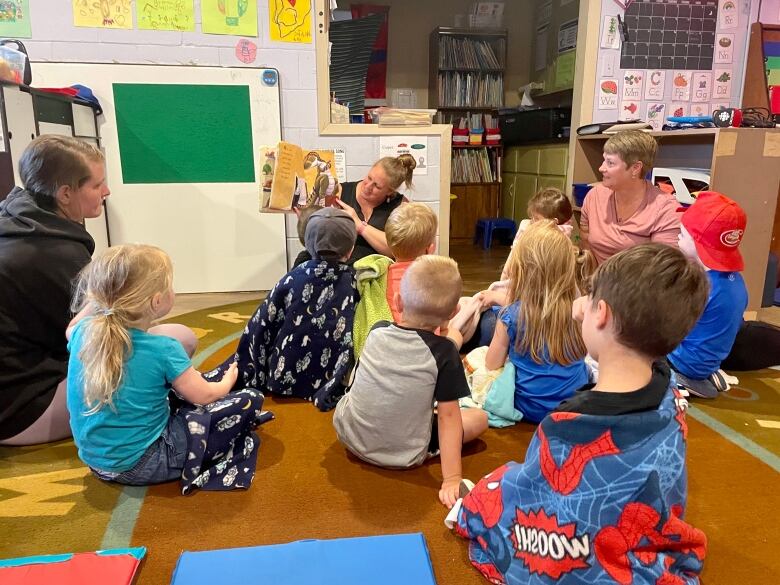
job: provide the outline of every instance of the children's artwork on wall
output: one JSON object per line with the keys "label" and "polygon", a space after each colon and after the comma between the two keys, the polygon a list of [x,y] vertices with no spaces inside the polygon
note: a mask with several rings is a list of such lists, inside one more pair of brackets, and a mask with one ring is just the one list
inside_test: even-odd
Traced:
{"label": "children's artwork on wall", "polygon": [[692,83],[692,95],[691,100],[694,102],[709,102],[711,95],[711,73],[707,72],[699,72],[693,74]]}
{"label": "children's artwork on wall", "polygon": [[195,24],[193,0],[156,0],[152,2],[142,1],[136,2],[136,16],[138,29],[155,30],[195,31]]}
{"label": "children's artwork on wall", "polygon": [[622,99],[637,101],[642,99],[642,91],[645,75],[645,71],[629,70],[624,73],[623,80],[623,84]]}
{"label": "children's artwork on wall", "polygon": [[240,85],[205,85],[113,83],[113,93],[123,184],[195,183],[253,183],[255,179],[249,87]]}
{"label": "children's artwork on wall", "polygon": [[719,28],[724,29],[736,29],[739,25],[739,18],[737,4],[737,0],[721,0],[719,11]]}
{"label": "children's artwork on wall", "polygon": [[715,49],[714,63],[719,64],[731,64],[733,60],[733,54],[735,35],[733,34],[718,34]]}
{"label": "children's artwork on wall", "polygon": [[258,37],[257,2],[246,0],[201,0],[202,33],[217,34]]}
{"label": "children's artwork on wall", "polygon": [[618,86],[616,81],[611,79],[603,79],[599,81],[598,100],[598,109],[603,110],[616,110],[618,107]]}
{"label": "children's artwork on wall", "polygon": [[131,0],[72,0],[74,26],[81,27],[127,29],[132,29]]}
{"label": "children's artwork on wall", "polygon": [[622,121],[633,120],[638,120],[640,117],[639,110],[640,106],[639,101],[633,100],[622,100],[620,106],[618,119]]}
{"label": "children's artwork on wall", "polygon": [[651,124],[653,131],[661,131],[664,123],[665,115],[665,103],[649,102],[647,106],[646,114],[644,119]]}
{"label": "children's artwork on wall", "polygon": [[714,89],[712,97],[719,100],[722,100],[731,98],[732,78],[732,71],[729,69],[715,69],[713,73],[713,79],[714,81],[713,85]]}
{"label": "children's artwork on wall", "polygon": [[270,37],[272,41],[310,44],[312,40],[311,23],[311,0],[269,0]]}
{"label": "children's artwork on wall", "polygon": [[689,109],[689,104],[685,103],[671,103],[670,110],[666,112],[668,116],[679,117],[687,116]]}
{"label": "children's artwork on wall", "polygon": [[677,101],[690,101],[690,89],[692,78],[691,72],[687,71],[674,71],[672,78],[672,100]]}
{"label": "children's artwork on wall", "polygon": [[256,60],[257,50],[257,45],[254,43],[246,39],[242,39],[237,43],[235,52],[237,59],[243,63],[248,64],[252,63]]}
{"label": "children's artwork on wall", "polygon": [[616,49],[620,48],[620,42],[619,25],[617,16],[614,15],[610,16],[605,16],[602,30],[600,46],[606,49]]}
{"label": "children's artwork on wall", "polygon": [[629,40],[623,42],[620,65],[622,69],[640,69],[647,68],[693,70],[711,70],[718,11],[718,0],[698,0],[689,4],[652,0],[636,0],[626,8],[624,20],[628,33]]}
{"label": "children's artwork on wall", "polygon": [[661,100],[664,98],[666,85],[665,81],[666,77],[666,72],[662,70],[651,70],[646,72],[644,88],[644,100]]}
{"label": "children's artwork on wall", "polygon": [[0,3],[0,37],[19,38],[31,38],[31,25],[29,9],[29,0],[2,0]]}

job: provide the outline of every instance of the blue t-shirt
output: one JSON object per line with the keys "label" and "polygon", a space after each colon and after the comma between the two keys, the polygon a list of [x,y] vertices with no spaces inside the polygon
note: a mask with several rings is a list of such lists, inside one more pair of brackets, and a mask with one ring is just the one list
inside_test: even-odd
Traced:
{"label": "blue t-shirt", "polygon": [[727,357],[731,350],[736,336],[742,322],[743,314],[747,306],[748,298],[747,290],[741,274],[737,272],[725,272],[710,270],[706,272],[710,282],[710,291],[704,311],[698,322],[677,348],[668,355],[669,360],[677,371],[693,380],[704,380],[719,369],[722,361]]}
{"label": "blue t-shirt", "polygon": [[129,329],[133,351],[124,366],[124,374],[121,384],[113,396],[113,409],[106,404],[93,414],[85,414],[89,409],[85,403],[82,371],[83,367],[78,355],[84,343],[84,325],[89,319],[83,319],[74,329],[68,346],[70,353],[67,382],[67,403],[73,435],[81,460],[91,467],[102,471],[121,472],[132,469],[149,446],[160,437],[170,418],[168,399],[169,384],[191,366],[191,362],[180,342],[169,337],[155,335],[136,329]]}
{"label": "blue t-shirt", "polygon": [[516,349],[517,325],[520,304],[516,301],[500,314],[500,319],[507,327],[509,339],[509,358],[516,370],[514,405],[516,409],[522,412],[525,419],[531,422],[539,422],[564,400],[569,398],[580,388],[589,382],[588,370],[584,360],[579,360],[569,365],[563,365],[547,361],[540,364],[535,362],[529,354],[519,354]]}

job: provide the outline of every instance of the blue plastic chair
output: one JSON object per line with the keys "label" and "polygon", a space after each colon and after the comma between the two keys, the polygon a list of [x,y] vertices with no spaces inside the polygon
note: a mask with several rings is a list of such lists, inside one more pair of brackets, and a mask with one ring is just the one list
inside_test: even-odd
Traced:
{"label": "blue plastic chair", "polygon": [[474,243],[477,243],[481,236],[483,249],[489,249],[492,245],[493,235],[496,230],[505,230],[509,231],[510,239],[514,239],[517,229],[517,225],[513,220],[506,218],[481,218],[476,223],[474,239]]}

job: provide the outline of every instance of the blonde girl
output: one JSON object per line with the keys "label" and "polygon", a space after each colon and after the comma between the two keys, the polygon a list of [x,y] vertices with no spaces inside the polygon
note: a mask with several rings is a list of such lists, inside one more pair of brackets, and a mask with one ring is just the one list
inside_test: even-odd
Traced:
{"label": "blonde girl", "polygon": [[538,221],[531,224],[513,248],[509,261],[508,305],[500,314],[486,358],[486,368],[497,369],[503,365],[508,356],[516,370],[515,389],[515,406],[529,422],[539,422],[564,399],[568,398],[579,388],[588,383],[588,371],[584,361],[586,351],[579,327],[571,317],[572,305],[578,294],[576,279],[576,259],[571,242],[557,227],[554,221]]}
{"label": "blonde girl", "polygon": [[195,404],[207,404],[226,395],[235,382],[237,374],[234,364],[220,383],[208,383],[194,368],[180,340],[156,333],[150,326],[169,312],[173,304],[171,259],[160,248],[144,245],[122,245],[107,249],[81,271],[74,300],[74,310],[80,310],[67,329],[70,354],[67,383],[67,404],[71,415],[70,424],[80,457],[101,478],[131,485],[143,485],[172,480],[181,476],[187,454],[187,424],[182,413],[171,415],[168,398],[170,384],[183,399]]}

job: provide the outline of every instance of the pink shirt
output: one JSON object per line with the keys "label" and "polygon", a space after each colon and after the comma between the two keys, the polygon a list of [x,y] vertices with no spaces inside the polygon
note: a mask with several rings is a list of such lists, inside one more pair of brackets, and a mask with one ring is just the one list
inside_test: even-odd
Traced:
{"label": "pink shirt", "polygon": [[596,185],[588,192],[582,208],[581,229],[587,232],[588,247],[593,253],[599,264],[618,252],[640,244],[654,242],[677,246],[680,229],[680,213],[675,212],[679,205],[673,195],[667,194],[648,182],[644,200],[634,214],[622,222],[618,221],[614,191],[605,187],[600,183]]}

